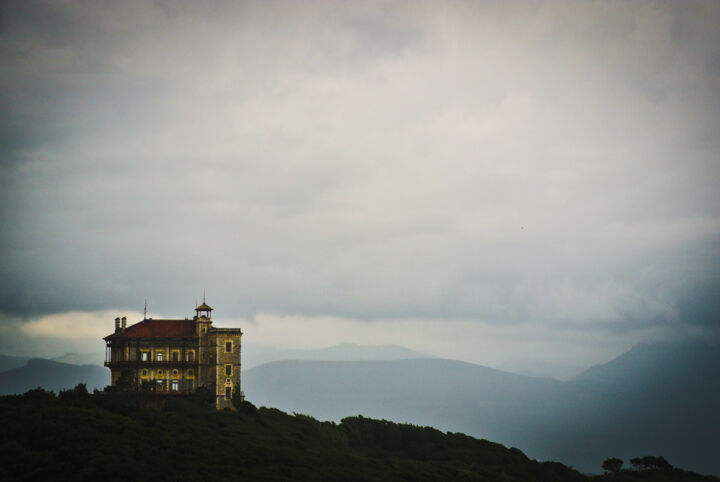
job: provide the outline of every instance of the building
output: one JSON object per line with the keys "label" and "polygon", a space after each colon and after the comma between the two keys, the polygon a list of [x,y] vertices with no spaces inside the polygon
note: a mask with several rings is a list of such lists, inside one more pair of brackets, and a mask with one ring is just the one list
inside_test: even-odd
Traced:
{"label": "building", "polygon": [[217,328],[213,326],[211,316],[212,308],[204,302],[195,309],[196,315],[191,319],[154,319],[146,317],[141,321],[127,327],[127,317],[115,318],[115,332],[103,338],[106,342],[106,365],[111,371],[111,384],[115,386],[123,373],[136,390],[148,390],[160,395],[188,395],[199,387],[205,387],[215,394],[217,409],[232,408],[231,398],[234,393],[243,394],[240,390],[241,352],[241,330],[237,328]]}

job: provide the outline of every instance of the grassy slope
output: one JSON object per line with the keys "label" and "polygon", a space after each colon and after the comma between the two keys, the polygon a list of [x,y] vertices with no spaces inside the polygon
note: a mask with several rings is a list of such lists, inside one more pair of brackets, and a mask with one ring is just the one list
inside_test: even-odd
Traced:
{"label": "grassy slope", "polygon": [[[445,434],[431,428],[404,425],[358,417],[347,418],[340,424],[321,422],[303,415],[292,416],[274,409],[263,408],[245,413],[213,411],[190,400],[172,400],[163,409],[141,408],[142,399],[121,395],[66,395],[61,398],[40,391],[18,396],[0,397],[0,454],[0,480],[70,479],[75,480],[130,480],[134,479],[223,480],[244,478],[251,480],[431,480],[578,481],[587,479],[572,469],[557,463],[541,463],[528,459],[518,450],[459,434]],[[689,475],[681,480],[707,480]]]}

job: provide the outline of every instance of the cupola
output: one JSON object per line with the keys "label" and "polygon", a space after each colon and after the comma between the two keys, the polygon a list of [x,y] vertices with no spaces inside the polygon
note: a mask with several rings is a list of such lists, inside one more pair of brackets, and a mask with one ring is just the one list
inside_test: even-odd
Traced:
{"label": "cupola", "polygon": [[210,306],[205,303],[205,300],[202,301],[204,302],[195,308],[197,318],[205,318],[210,319],[211,317],[211,312],[214,310]]}

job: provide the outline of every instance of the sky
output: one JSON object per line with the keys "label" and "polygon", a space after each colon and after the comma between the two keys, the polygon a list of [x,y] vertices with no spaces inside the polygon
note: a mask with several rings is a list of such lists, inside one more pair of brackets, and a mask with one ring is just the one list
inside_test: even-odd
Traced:
{"label": "sky", "polygon": [[149,317],[188,317],[205,292],[219,326],[242,326],[246,343],[285,348],[319,348],[343,342],[366,344],[394,343],[431,354],[520,371],[535,371],[562,377],[611,358],[644,340],[720,336],[720,28],[719,2],[454,2],[285,2],[6,2],[0,8],[0,353],[54,357],[68,351],[100,351],[117,315],[139,321],[147,298]]}

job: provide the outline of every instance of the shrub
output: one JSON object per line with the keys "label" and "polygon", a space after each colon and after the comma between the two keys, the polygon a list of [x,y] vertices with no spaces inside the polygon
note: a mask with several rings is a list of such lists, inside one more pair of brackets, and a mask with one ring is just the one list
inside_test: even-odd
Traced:
{"label": "shrub", "polygon": [[630,463],[635,469],[640,470],[667,470],[673,468],[671,464],[662,456],[657,457],[648,455],[648,456],[634,458],[630,459]]}
{"label": "shrub", "polygon": [[215,396],[210,390],[205,387],[197,387],[191,396],[191,400],[196,404],[200,406],[208,406],[214,404],[215,400]]}
{"label": "shrub", "polygon": [[618,473],[621,469],[624,463],[620,458],[610,457],[605,460],[602,464],[602,469],[609,473]]}
{"label": "shrub", "polygon": [[235,405],[235,409],[236,408],[238,412],[245,414],[253,414],[257,413],[257,407],[250,402],[244,400]]}
{"label": "shrub", "polygon": [[28,400],[45,400],[57,398],[54,392],[46,390],[40,387],[31,390],[20,396]]}
{"label": "shrub", "polygon": [[90,397],[87,387],[85,383],[79,383],[75,388],[66,390],[61,390],[57,398],[64,399],[86,399]]}

